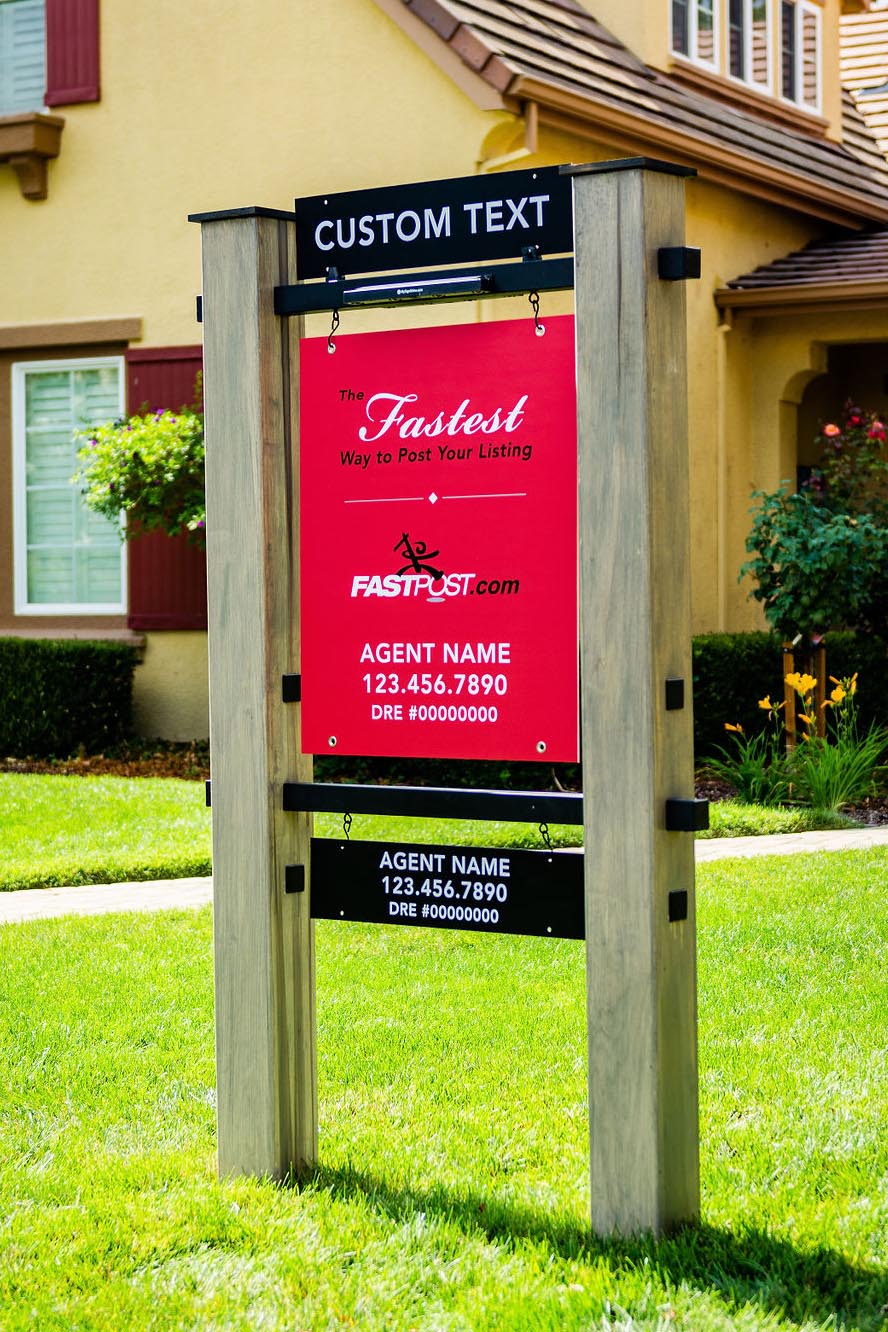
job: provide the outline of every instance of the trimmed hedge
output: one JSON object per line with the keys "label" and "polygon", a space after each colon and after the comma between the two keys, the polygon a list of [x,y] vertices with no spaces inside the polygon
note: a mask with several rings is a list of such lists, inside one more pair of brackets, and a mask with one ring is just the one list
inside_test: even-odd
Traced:
{"label": "trimmed hedge", "polygon": [[128,644],[93,641],[0,638],[0,755],[7,757],[66,757],[79,751],[95,754],[127,737],[131,733],[133,675],[136,663],[136,649]]}
{"label": "trimmed hedge", "polygon": [[[132,645],[105,642],[0,638],[0,757],[65,757],[79,750],[94,754],[127,738],[131,732],[133,674],[137,657]],[[765,722],[757,700],[769,692],[775,702],[783,698],[781,639],[772,633],[706,634],[693,639],[693,688],[695,759],[699,765],[726,743],[725,722],[740,723],[749,734],[759,730]],[[322,756],[315,760],[316,779],[488,788],[551,789],[558,785],[571,790],[581,789],[580,766],[563,764],[449,761]],[[881,640],[845,631],[827,635],[827,670],[838,678],[860,673],[858,700],[862,724],[888,724],[888,648]]]}

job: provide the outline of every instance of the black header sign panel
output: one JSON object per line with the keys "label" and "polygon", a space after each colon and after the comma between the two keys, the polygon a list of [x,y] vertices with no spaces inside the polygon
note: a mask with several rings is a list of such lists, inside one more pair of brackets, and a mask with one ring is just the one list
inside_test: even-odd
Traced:
{"label": "black header sign panel", "polygon": [[325,277],[328,268],[336,267],[340,277],[355,274],[519,257],[526,246],[538,246],[544,257],[573,250],[571,178],[560,175],[558,166],[458,178],[295,199],[298,279]]}
{"label": "black header sign panel", "polygon": [[345,841],[317,838],[311,840],[311,914],[312,918],[462,929],[577,939],[584,938],[583,857],[580,853],[375,842]]}

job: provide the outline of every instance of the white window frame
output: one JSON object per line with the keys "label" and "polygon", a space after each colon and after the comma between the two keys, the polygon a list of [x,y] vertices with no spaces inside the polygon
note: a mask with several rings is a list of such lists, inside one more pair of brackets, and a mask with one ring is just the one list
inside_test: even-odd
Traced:
{"label": "white window frame", "polygon": [[[808,0],[793,0],[794,18],[794,77],[796,96],[791,98],[785,96],[782,87],[778,86],[778,97],[784,104],[810,114],[822,114],[823,62],[823,25],[821,8]],[[802,28],[802,19],[805,14],[813,15],[816,23],[817,42],[816,61],[816,102],[812,104],[803,99],[804,74]],[[778,85],[782,84],[783,52],[782,1],[778,0],[779,8],[777,69],[778,73]]]}
{"label": "white window frame", "polygon": [[741,0],[743,11],[743,52],[744,66],[747,72],[743,77],[733,74],[730,68],[730,0],[721,0],[725,7],[725,18],[728,34],[728,43],[726,51],[726,76],[735,84],[771,95],[774,87],[774,35],[773,16],[774,0],[766,0],[768,15],[766,25],[766,49],[767,75],[765,81],[761,82],[753,78],[753,0]]}
{"label": "white window frame", "polygon": [[14,609],[16,616],[76,616],[121,615],[127,612],[127,558],[125,541],[121,540],[120,565],[121,599],[119,603],[29,603],[28,598],[27,486],[26,455],[26,376],[33,372],[80,370],[112,367],[118,370],[118,400],[116,416],[124,416],[126,386],[124,357],[120,356],[78,358],[17,362],[12,365],[13,482]]}
{"label": "white window frame", "polygon": [[688,39],[689,53],[682,52],[675,46],[672,25],[672,9],[670,1],[670,45],[673,55],[690,62],[700,68],[713,72],[718,72],[721,64],[720,53],[722,16],[721,11],[724,0],[713,0],[713,57],[711,61],[704,60],[695,54],[697,45],[698,29],[698,0],[687,0]]}

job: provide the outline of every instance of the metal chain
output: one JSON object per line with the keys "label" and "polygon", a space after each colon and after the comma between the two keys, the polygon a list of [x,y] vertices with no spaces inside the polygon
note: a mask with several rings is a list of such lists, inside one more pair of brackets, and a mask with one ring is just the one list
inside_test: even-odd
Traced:
{"label": "metal chain", "polygon": [[343,816],[343,828],[345,839],[346,841],[350,840],[350,830],[352,825],[353,819],[351,814],[347,812]]}
{"label": "metal chain", "polygon": [[545,821],[539,824],[539,831],[547,850],[551,851],[553,848],[550,837],[548,824]]}

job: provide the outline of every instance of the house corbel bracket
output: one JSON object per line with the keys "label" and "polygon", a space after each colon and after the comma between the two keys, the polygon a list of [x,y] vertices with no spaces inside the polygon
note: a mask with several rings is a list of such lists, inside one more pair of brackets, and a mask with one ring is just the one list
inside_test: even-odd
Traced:
{"label": "house corbel bracket", "polygon": [[47,176],[47,159],[36,154],[25,153],[8,157],[9,164],[16,173],[23,197],[36,201],[45,199],[48,193]]}
{"label": "house corbel bracket", "polygon": [[36,113],[0,117],[0,162],[7,162],[15,171],[23,197],[33,201],[46,199],[48,191],[47,161],[59,155],[61,135],[65,122],[62,117]]}

